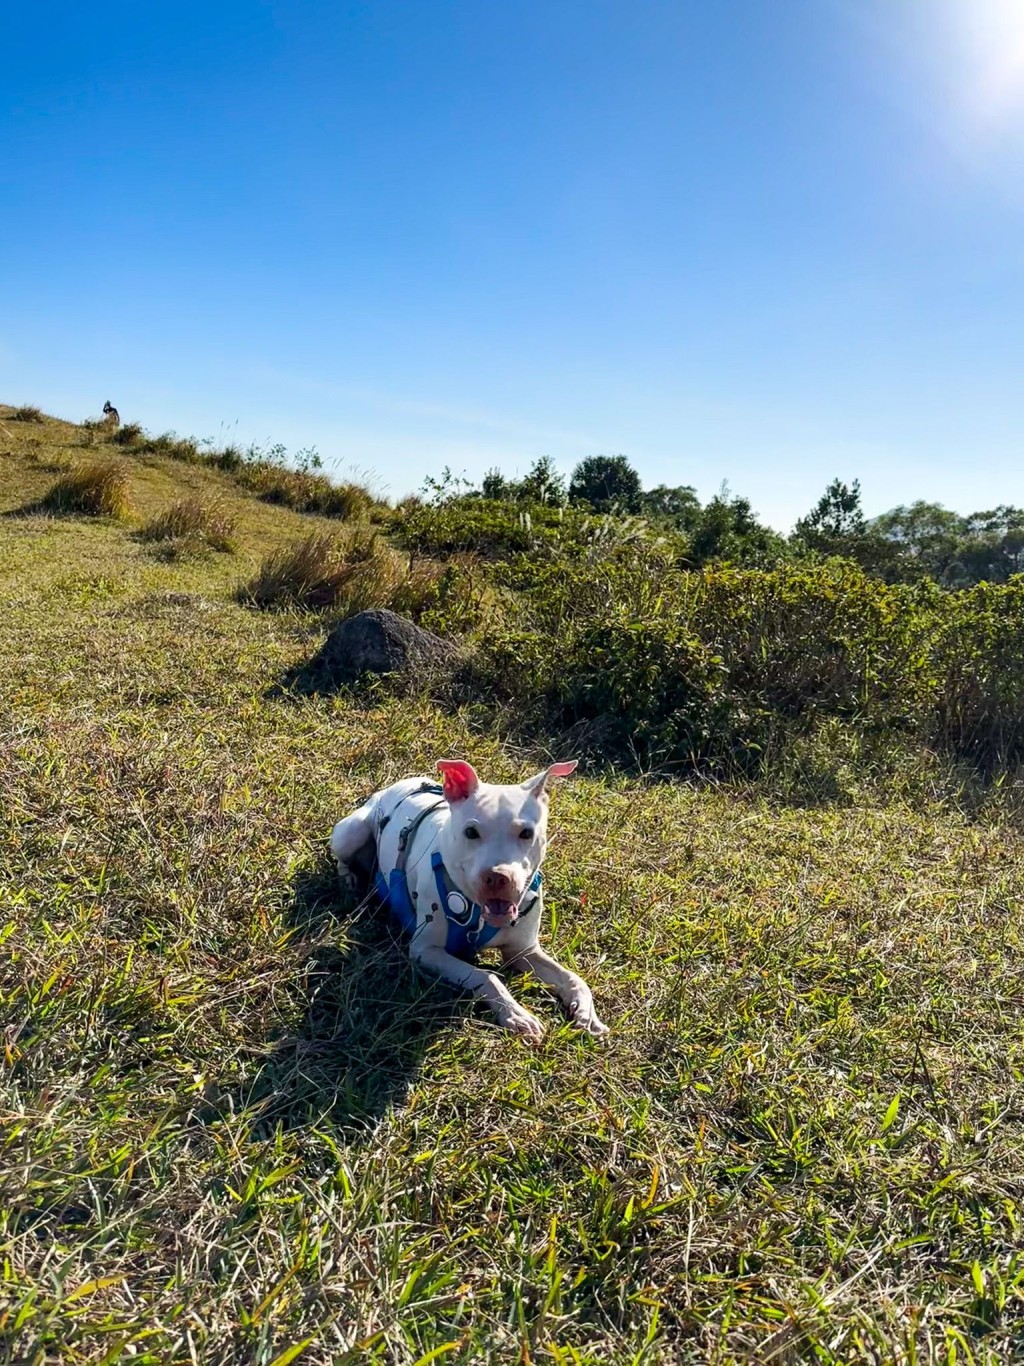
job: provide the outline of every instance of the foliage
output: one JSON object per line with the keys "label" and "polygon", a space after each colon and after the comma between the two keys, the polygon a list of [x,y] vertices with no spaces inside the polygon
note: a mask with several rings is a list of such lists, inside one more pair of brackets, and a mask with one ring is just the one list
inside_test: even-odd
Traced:
{"label": "foliage", "polygon": [[42,499],[41,505],[45,510],[61,514],[75,513],[124,519],[131,512],[130,483],[127,470],[117,462],[96,460],[75,465],[55,482]]}
{"label": "foliage", "polygon": [[1024,574],[1001,585],[982,583],[965,592],[947,597],[934,651],[936,694],[937,740],[996,774],[1024,760]]}
{"label": "foliage", "polygon": [[724,489],[692,519],[690,527],[690,560],[696,567],[720,561],[748,565],[767,566],[781,559],[786,553],[783,538],[758,522],[747,498],[729,497]]}
{"label": "foliage", "polygon": [[631,513],[639,511],[642,489],[640,477],[624,455],[611,456],[599,455],[588,457],[579,463],[573,471],[568,490],[569,502],[585,503],[598,512],[617,511]]}
{"label": "foliage", "polygon": [[550,456],[542,456],[536,460],[526,475],[520,480],[507,480],[498,469],[491,469],[484,477],[481,488],[481,496],[488,501],[501,501],[553,507],[563,506],[568,499],[564,476],[557,470]]}
{"label": "foliage", "polygon": [[984,580],[1003,582],[1024,567],[1024,510],[1007,506],[962,517],[937,504],[919,501],[907,507],[901,506],[874,520],[874,528],[898,546],[901,553],[901,564],[909,574],[926,575],[947,586],[962,587]]}
{"label": "foliage", "polygon": [[44,416],[41,410],[33,405],[23,405],[13,409],[8,415],[9,420],[26,423],[43,424]]}
{"label": "foliage", "polygon": [[671,487],[660,485],[652,489],[642,492],[639,502],[639,511],[654,522],[667,524],[682,532],[691,533],[700,522],[701,506],[694,489],[690,486]]}

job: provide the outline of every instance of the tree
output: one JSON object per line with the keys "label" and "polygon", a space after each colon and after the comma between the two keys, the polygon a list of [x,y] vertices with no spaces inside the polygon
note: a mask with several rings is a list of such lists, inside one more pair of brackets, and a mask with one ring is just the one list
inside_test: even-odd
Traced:
{"label": "tree", "polygon": [[640,477],[624,455],[608,456],[599,455],[585,458],[574,469],[568,491],[569,502],[586,502],[599,512],[613,511],[636,512],[640,505],[642,487]]}
{"label": "tree", "polygon": [[690,557],[694,564],[700,565],[717,560],[726,560],[741,564],[766,565],[782,558],[786,544],[779,534],[759,523],[747,498],[730,498],[724,487],[722,492],[705,505],[691,534]]}
{"label": "tree", "polygon": [[900,576],[906,578],[930,577],[940,582],[962,582],[963,576],[960,555],[966,528],[965,519],[939,504],[919,500],[909,506],[899,506],[873,520],[870,528],[895,547],[899,557]]}
{"label": "tree", "polygon": [[796,536],[815,548],[819,548],[821,542],[831,543],[840,540],[863,536],[868,528],[862,512],[859,481],[855,479],[851,485],[846,485],[837,478],[832,481],[812,511],[796,523]]}
{"label": "tree", "polygon": [[642,513],[653,520],[664,521],[685,532],[691,531],[700,519],[701,506],[694,489],[690,486],[671,487],[660,485],[653,489],[645,491],[640,495],[639,508]]}
{"label": "tree", "polygon": [[523,480],[513,487],[518,500],[556,507],[564,505],[567,497],[564,477],[556,468],[550,456],[546,455],[538,458]]}
{"label": "tree", "polygon": [[493,468],[485,473],[481,488],[481,496],[486,499],[494,501],[504,501],[510,498],[510,484],[497,468]]}

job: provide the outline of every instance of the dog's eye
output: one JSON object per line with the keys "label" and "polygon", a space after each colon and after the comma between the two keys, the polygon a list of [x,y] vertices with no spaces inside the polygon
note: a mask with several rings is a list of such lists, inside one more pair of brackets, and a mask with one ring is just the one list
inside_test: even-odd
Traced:
{"label": "dog's eye", "polygon": [[520,831],[519,838],[523,840],[532,841],[534,837],[534,830],[530,827],[525,827]]}
{"label": "dog's eye", "polygon": [[467,826],[464,833],[466,838],[470,840],[476,840],[480,838],[480,833],[477,827],[473,826]]}

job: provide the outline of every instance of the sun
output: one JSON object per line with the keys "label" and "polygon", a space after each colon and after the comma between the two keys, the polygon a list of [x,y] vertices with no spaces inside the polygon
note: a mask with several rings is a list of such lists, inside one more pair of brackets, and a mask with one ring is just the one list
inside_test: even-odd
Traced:
{"label": "sun", "polygon": [[957,82],[973,116],[982,122],[998,122],[1011,115],[1024,112],[1024,0],[947,0],[946,15],[950,26],[949,35],[955,47],[961,75]]}

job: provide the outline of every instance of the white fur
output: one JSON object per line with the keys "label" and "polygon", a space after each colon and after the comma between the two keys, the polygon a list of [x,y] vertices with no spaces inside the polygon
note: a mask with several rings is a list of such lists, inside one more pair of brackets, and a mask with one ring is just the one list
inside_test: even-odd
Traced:
{"label": "white fur", "polygon": [[[416,831],[406,869],[410,897],[416,912],[416,925],[410,941],[410,956],[419,964],[487,1001],[501,1025],[536,1043],[543,1034],[543,1024],[513,998],[504,982],[495,974],[446,952],[447,923],[438,899],[431,862],[432,851],[439,850],[453,885],[470,900],[482,904],[497,884],[510,907],[488,947],[499,949],[506,966],[528,970],[555,990],[576,1025],[594,1035],[606,1034],[608,1028],[598,1019],[589,987],[578,975],[561,966],[540,947],[538,939],[543,900],[522,917],[516,911],[544,857],[547,840],[548,794],[546,788],[550,775],[565,776],[575,765],[554,765],[520,785],[483,784],[469,765],[453,761],[442,766],[458,772],[445,775],[446,802],[425,818]],[[386,879],[396,865],[399,835],[417,811],[436,803],[438,796],[418,790],[430,778],[405,779],[379,792],[333,828],[330,843],[344,885],[353,885],[352,862],[360,851],[376,849],[377,864]],[[469,827],[480,837],[466,838]]]}

